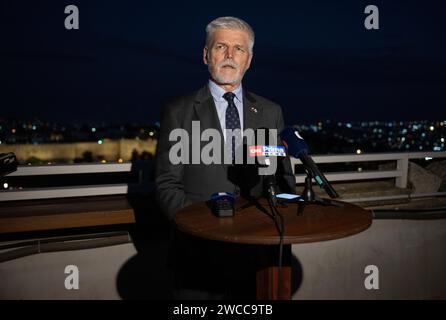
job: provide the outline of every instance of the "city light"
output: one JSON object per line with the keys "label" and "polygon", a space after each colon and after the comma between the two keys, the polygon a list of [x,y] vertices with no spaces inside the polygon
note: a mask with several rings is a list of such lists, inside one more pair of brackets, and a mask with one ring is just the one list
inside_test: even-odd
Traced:
{"label": "city light", "polygon": [[[313,152],[322,154],[329,151],[335,153],[351,153],[361,155],[367,152],[418,151],[445,151],[446,121],[442,120],[432,121],[362,121],[357,122],[349,121],[337,121],[320,120],[312,122],[294,124],[300,131],[310,133],[309,142],[312,146]],[[11,146],[11,150],[18,148],[23,144],[25,149],[31,146],[39,146],[48,143],[59,143],[57,144],[92,142],[102,146],[93,152],[93,160],[97,157],[97,152],[104,148],[114,148],[114,144],[105,144],[105,140],[132,139],[144,144],[154,144],[158,134],[158,128],[142,125],[129,125],[111,126],[105,124],[99,128],[94,127],[90,124],[85,127],[87,131],[81,130],[85,125],[70,125],[64,126],[58,123],[21,121],[8,124],[1,124],[0,144],[3,149],[5,145]],[[38,160],[30,164],[45,164],[54,160],[47,157],[46,161]],[[112,161],[116,163],[123,163],[129,159],[123,157]],[[78,161],[85,161],[83,157],[79,157]],[[22,159],[24,166],[29,162]],[[57,160],[60,161],[71,161],[69,159]]]}
{"label": "city light", "polygon": [[101,159],[101,163],[106,163],[107,161],[103,159],[102,161]]}
{"label": "city light", "polygon": [[426,161],[434,159],[431,157],[425,157],[425,159]]}
{"label": "city light", "polygon": [[8,183],[5,182],[3,185],[4,189],[8,189],[9,186]]}

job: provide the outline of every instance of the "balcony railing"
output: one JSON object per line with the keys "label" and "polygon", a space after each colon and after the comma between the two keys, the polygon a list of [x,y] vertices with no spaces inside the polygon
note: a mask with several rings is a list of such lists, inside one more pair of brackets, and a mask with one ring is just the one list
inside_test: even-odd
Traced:
{"label": "balcony railing", "polygon": [[[395,186],[401,188],[407,188],[408,177],[409,161],[411,159],[440,158],[446,158],[446,152],[412,152],[410,153],[384,153],[362,154],[327,155],[317,155],[313,156],[313,160],[318,164],[327,163],[363,162],[386,161],[396,161],[396,170],[375,170],[347,172],[334,172],[326,174],[327,179],[332,182],[339,181],[367,180],[372,179],[391,178],[395,178]],[[296,183],[303,183],[306,175],[300,174],[296,174]],[[300,160],[293,158],[291,160],[293,169],[296,164],[301,164]]]}
{"label": "balcony railing", "polygon": [[124,173],[137,172],[138,178],[138,183],[114,183],[95,185],[67,186],[61,187],[37,188],[26,188],[0,191],[0,201],[30,200],[72,197],[78,197],[108,195],[114,195],[138,193],[147,193],[153,190],[154,185],[149,179],[149,175],[152,163],[148,161],[139,161],[135,162],[108,164],[72,164],[54,165],[32,166],[19,166],[16,171],[6,177],[34,177],[42,180],[45,176],[58,175],[93,174],[114,173]]}
{"label": "balcony railing", "polygon": [[[90,185],[44,188],[25,188],[21,190],[0,190],[0,201],[27,200],[72,197],[127,194],[145,192],[150,192],[154,187],[153,182],[148,180],[151,163],[142,161],[134,163],[110,164],[86,164],[64,165],[26,166],[19,166],[17,171],[8,175],[8,177],[29,176],[42,177],[50,175],[93,174],[128,172],[138,172],[139,182],[131,184],[126,183],[114,184]],[[395,178],[395,186],[399,188],[407,188],[409,163],[409,159],[440,158],[446,158],[446,152],[411,152],[409,153],[386,153],[364,154],[322,155],[314,155],[313,159],[317,164],[330,163],[370,162],[389,161],[396,161],[396,170],[375,170],[330,172],[325,175],[330,182],[380,179],[385,178]],[[420,194],[411,196],[435,196],[446,195],[445,191],[432,194]],[[305,175],[296,173],[296,183],[303,183]],[[292,159],[292,166],[301,165],[300,160]],[[402,194],[395,197],[407,197]]]}

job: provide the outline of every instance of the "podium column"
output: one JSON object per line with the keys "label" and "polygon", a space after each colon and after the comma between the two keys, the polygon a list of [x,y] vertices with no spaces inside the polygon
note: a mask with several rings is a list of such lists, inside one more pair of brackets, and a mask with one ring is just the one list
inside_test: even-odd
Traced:
{"label": "podium column", "polygon": [[292,255],[291,250],[291,244],[283,245],[282,262],[282,267],[279,268],[279,245],[273,245],[259,246],[257,252],[257,259],[256,282],[257,283],[256,296],[258,300],[290,300],[292,287],[291,280],[291,259]]}

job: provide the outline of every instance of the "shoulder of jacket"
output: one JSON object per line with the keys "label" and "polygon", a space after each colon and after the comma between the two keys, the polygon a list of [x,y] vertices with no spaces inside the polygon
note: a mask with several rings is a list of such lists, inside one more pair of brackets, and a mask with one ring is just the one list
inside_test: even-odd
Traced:
{"label": "shoulder of jacket", "polygon": [[177,113],[178,112],[186,112],[191,108],[193,107],[193,103],[197,94],[200,90],[195,90],[195,91],[182,95],[176,97],[167,102],[164,107],[164,111],[173,112]]}

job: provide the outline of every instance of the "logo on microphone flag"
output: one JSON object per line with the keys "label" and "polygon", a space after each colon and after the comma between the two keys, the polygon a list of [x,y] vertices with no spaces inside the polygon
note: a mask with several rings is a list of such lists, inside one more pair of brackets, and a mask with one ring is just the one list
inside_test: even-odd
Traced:
{"label": "logo on microphone flag", "polygon": [[277,156],[282,157],[286,156],[285,149],[283,146],[249,146],[249,156]]}

